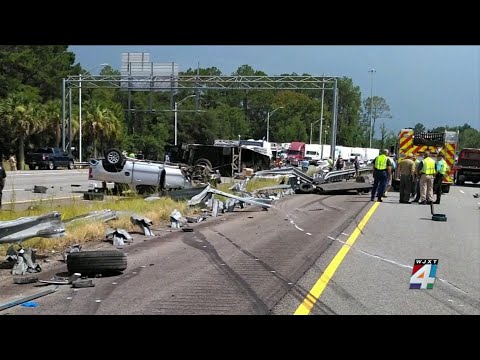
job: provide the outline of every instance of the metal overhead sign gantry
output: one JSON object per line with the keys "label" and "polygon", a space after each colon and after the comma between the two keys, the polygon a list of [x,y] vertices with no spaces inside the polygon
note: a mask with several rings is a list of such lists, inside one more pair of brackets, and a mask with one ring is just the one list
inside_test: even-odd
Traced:
{"label": "metal overhead sign gantry", "polygon": [[[180,90],[194,90],[195,92],[209,90],[318,90],[320,95],[322,90],[333,90],[332,122],[331,127],[332,131],[331,154],[333,160],[335,155],[338,94],[337,77],[332,76],[226,76],[185,75],[171,76],[158,76],[88,75],[66,77],[63,81],[62,114],[62,146],[65,151],[65,125],[68,117],[69,140],[71,145],[72,132],[71,128],[72,96],[72,89],[84,89],[107,88],[128,91],[140,91],[163,92],[170,91],[172,100],[170,110],[173,114],[173,95]],[[69,154],[71,151],[71,146],[69,146]]]}

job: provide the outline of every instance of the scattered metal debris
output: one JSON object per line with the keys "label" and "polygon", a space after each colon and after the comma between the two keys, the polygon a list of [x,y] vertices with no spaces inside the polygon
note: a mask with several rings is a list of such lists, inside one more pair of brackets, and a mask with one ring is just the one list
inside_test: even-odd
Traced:
{"label": "scattered metal debris", "polygon": [[12,275],[24,275],[28,273],[32,273],[41,272],[41,268],[40,265],[36,264],[36,249],[27,248],[23,249],[22,247],[17,253],[16,263],[14,265],[11,271]]}
{"label": "scattered metal debris", "polygon": [[58,290],[58,286],[53,286],[49,288],[33,294],[31,295],[25,296],[19,299],[9,301],[6,303],[0,304],[0,311],[19,305],[32,300],[52,293],[57,291]]}
{"label": "scattered metal debris", "polygon": [[94,287],[95,285],[91,279],[80,279],[72,283],[72,287],[75,288],[79,288]]}
{"label": "scattered metal debris", "polygon": [[38,277],[37,277],[27,276],[29,277],[25,277],[13,278],[13,283],[18,284],[27,284],[34,283],[38,282]]}
{"label": "scattered metal debris", "polygon": [[63,277],[55,276],[49,280],[41,280],[38,282],[45,283],[59,285],[66,285],[71,284],[76,281],[81,277],[81,273],[74,273],[74,274],[67,278],[68,277]]}
{"label": "scattered metal debris", "polygon": [[149,219],[148,218],[137,215],[132,215],[130,219],[133,225],[137,225],[141,228],[144,233],[145,236],[155,236],[153,232],[151,231],[150,226],[154,223]]}
{"label": "scattered metal debris", "polygon": [[67,260],[68,255],[71,253],[80,252],[82,248],[82,245],[78,244],[76,244],[69,246],[62,254],[62,256],[65,263]]}
{"label": "scattered metal debris", "polygon": [[171,228],[174,229],[180,228],[185,225],[187,224],[188,220],[182,216],[182,214],[176,209],[175,209],[171,212],[170,216],[171,224]]}
{"label": "scattered metal debris", "polygon": [[118,219],[118,215],[116,211],[105,209],[106,210],[102,210],[90,212],[86,214],[79,215],[64,221],[65,223],[69,223],[80,220],[101,221],[106,221]]}
{"label": "scattered metal debris", "polygon": [[203,221],[206,220],[207,217],[205,215],[202,215],[198,216],[186,216],[185,219],[186,219],[188,223],[198,223]]}
{"label": "scattered metal debris", "polygon": [[198,204],[207,197],[208,194],[211,189],[211,187],[212,186],[208,185],[198,194],[192,197],[187,203],[190,206],[196,205]]}
{"label": "scattered metal debris", "polygon": [[106,239],[108,240],[112,240],[114,246],[124,246],[126,241],[127,242],[132,242],[133,240],[132,236],[125,230],[116,228],[117,229],[111,229],[107,230],[106,235]]}
{"label": "scattered metal debris", "polygon": [[41,216],[24,217],[9,221],[0,221],[0,243],[16,243],[30,238],[37,237],[54,238],[63,236],[65,233],[64,225],[61,219],[61,213],[57,212],[52,212]]}

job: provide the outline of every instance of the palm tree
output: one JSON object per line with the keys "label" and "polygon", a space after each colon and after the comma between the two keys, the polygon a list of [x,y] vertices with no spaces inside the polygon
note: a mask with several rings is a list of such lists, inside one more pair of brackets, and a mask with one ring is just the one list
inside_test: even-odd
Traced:
{"label": "palm tree", "polygon": [[55,147],[60,147],[61,138],[62,132],[61,133],[62,119],[62,104],[60,98],[55,100],[51,100],[44,104],[43,107],[42,117],[45,122],[45,128],[44,135],[48,137],[49,139],[53,138],[53,142]]}
{"label": "palm tree", "polygon": [[18,141],[18,161],[22,170],[23,168],[25,160],[24,156],[25,140],[32,135],[42,130],[44,124],[41,120],[40,107],[38,103],[29,102],[22,94],[11,94],[0,102],[0,114],[11,129],[12,141]]}
{"label": "palm tree", "polygon": [[112,110],[104,108],[103,106],[96,103],[93,100],[86,102],[85,110],[85,121],[82,127],[86,126],[83,132],[87,138],[91,139],[94,153],[94,157],[97,157],[97,139],[100,139],[100,146],[102,149],[107,139],[110,141],[118,138],[122,131],[122,124],[120,120]]}

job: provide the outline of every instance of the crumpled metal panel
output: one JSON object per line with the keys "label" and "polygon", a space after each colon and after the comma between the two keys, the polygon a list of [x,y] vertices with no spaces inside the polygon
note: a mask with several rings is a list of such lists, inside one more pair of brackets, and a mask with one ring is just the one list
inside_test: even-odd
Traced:
{"label": "crumpled metal panel", "polygon": [[53,212],[39,216],[24,217],[9,221],[0,221],[0,243],[11,243],[20,242],[27,239],[35,237],[55,238],[60,237],[65,235],[65,228],[61,218],[61,213],[57,212]]}

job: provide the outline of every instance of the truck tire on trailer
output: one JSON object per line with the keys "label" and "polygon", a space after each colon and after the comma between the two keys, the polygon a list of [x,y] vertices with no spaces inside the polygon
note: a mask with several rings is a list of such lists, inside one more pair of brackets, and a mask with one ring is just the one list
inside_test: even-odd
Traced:
{"label": "truck tire on trailer", "polygon": [[212,164],[209,160],[204,158],[201,158],[196,161],[195,161],[194,165],[202,165],[208,167],[207,171],[208,170],[212,170],[213,168]]}

